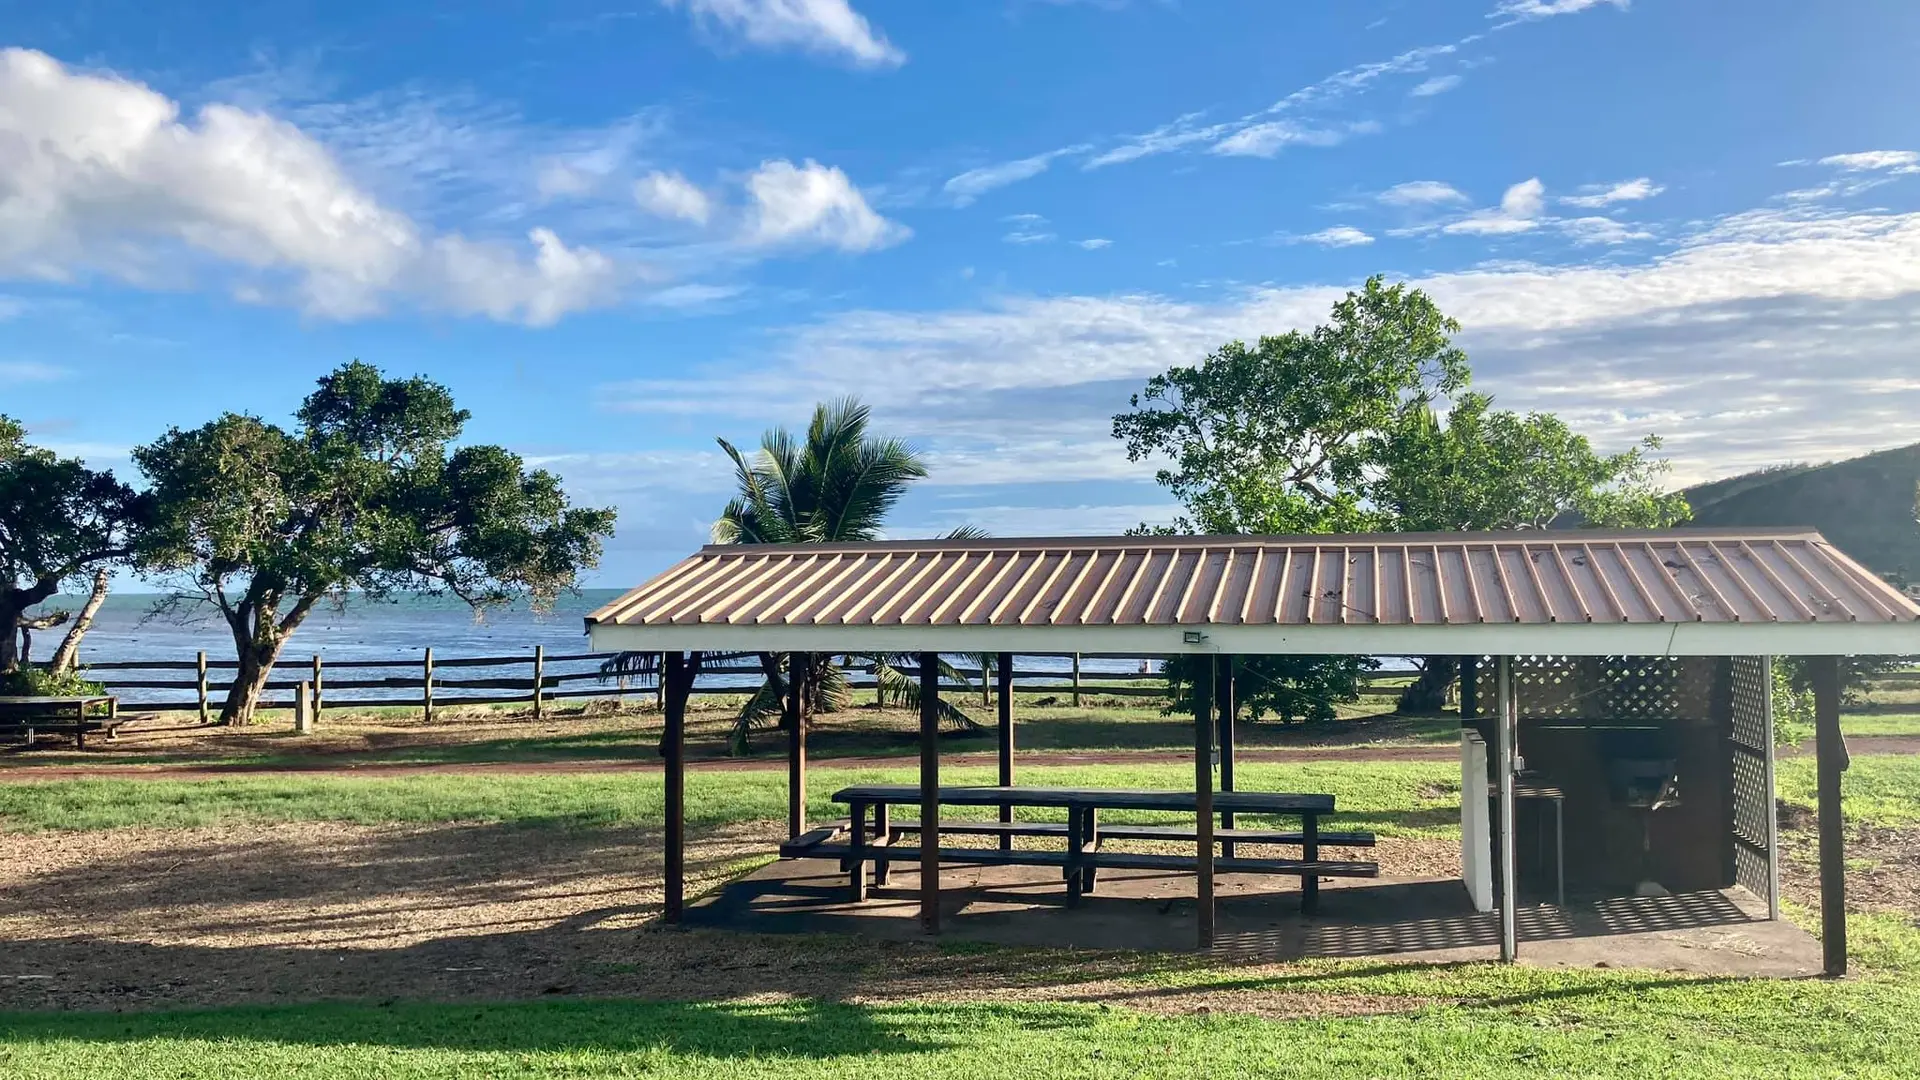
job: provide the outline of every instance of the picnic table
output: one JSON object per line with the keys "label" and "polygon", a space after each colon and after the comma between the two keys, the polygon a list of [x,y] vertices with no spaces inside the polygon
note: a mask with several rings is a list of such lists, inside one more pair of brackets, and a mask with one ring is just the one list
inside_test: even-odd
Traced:
{"label": "picnic table", "polygon": [[[1033,787],[943,786],[936,795],[941,806],[1056,809],[1067,811],[1066,823],[942,821],[938,827],[942,836],[998,836],[998,848],[940,847],[940,861],[972,864],[1060,866],[1071,905],[1094,888],[1099,869],[1197,870],[1198,856],[1106,850],[1106,842],[1133,840],[1198,843],[1195,827],[1184,825],[1101,825],[1100,810],[1196,812],[1194,792]],[[1230,852],[1236,843],[1299,846],[1299,859],[1219,857],[1212,864],[1220,872],[1284,874],[1302,878],[1303,911],[1314,911],[1321,876],[1377,877],[1377,863],[1321,859],[1320,846],[1372,847],[1375,837],[1363,832],[1323,832],[1320,819],[1335,812],[1332,795],[1237,791],[1213,793],[1213,811],[1226,814],[1260,814],[1299,817],[1299,829],[1215,828],[1214,842]],[[889,864],[919,859],[918,847],[895,846],[901,835],[920,833],[920,822],[888,823],[889,806],[920,804],[920,788],[907,785],[857,785],[838,790],[831,798],[849,806],[849,822],[817,829],[781,847],[783,857],[839,858],[850,878],[853,900],[864,899],[867,863],[874,863],[874,884],[885,884]],[[1063,837],[1064,850],[1012,847],[1014,837]]]}
{"label": "picnic table", "polygon": [[[89,732],[105,732],[110,739],[115,737],[118,727],[125,722],[118,717],[117,697],[101,695],[79,695],[75,696],[36,696],[0,697],[0,734],[24,734],[26,747],[32,748],[38,734],[48,732],[73,735],[77,748],[84,749],[84,739]],[[104,705],[105,715],[89,715],[89,711]]]}

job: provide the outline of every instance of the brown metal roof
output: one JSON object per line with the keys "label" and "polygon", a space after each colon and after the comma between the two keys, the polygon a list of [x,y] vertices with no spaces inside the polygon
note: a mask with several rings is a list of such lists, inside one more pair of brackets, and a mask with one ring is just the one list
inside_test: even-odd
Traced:
{"label": "brown metal roof", "polygon": [[587,617],[590,627],[751,627],[1446,626],[1479,624],[1910,623],[1920,620],[1920,607],[1810,530],[1720,532],[1690,529],[1664,532],[1568,531],[1255,537],[1073,537],[761,546],[709,546]]}

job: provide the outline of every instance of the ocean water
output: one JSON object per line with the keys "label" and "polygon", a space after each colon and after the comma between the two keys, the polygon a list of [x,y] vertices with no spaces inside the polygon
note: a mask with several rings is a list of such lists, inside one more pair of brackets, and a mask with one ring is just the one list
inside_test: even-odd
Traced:
{"label": "ocean water", "polygon": [[[548,653],[575,654],[589,652],[583,616],[619,595],[619,590],[602,589],[561,597],[550,612],[538,613],[523,603],[491,610],[478,619],[467,605],[455,598],[411,595],[390,602],[350,601],[342,607],[319,606],[293,634],[283,654],[285,661],[305,660],[318,653],[328,661],[417,659],[430,646],[437,658],[530,653],[535,645],[544,645]],[[185,618],[154,614],[156,595],[110,594],[82,644],[82,663],[152,660],[192,660],[196,651],[205,650],[210,660],[231,660],[234,654],[233,638],[216,610],[202,604]],[[62,629],[36,634],[34,648],[37,659],[45,659],[58,644]],[[77,609],[82,598],[66,596],[40,607]]]}
{"label": "ocean water", "polygon": [[[421,660],[430,646],[437,664],[458,657],[530,657],[537,644],[551,657],[590,653],[583,616],[619,595],[621,590],[601,589],[561,597],[549,612],[536,612],[523,603],[490,610],[481,618],[457,598],[410,595],[382,602],[360,600],[317,608],[288,640],[274,679],[299,679],[315,654],[330,666],[351,661]],[[110,594],[81,645],[81,664],[191,661],[204,649],[210,663],[234,660],[235,646],[219,613],[207,605],[174,614],[157,613],[155,594]],[[116,680],[191,681],[192,672],[116,670],[97,673],[127,705],[192,700],[192,690],[114,686]],[[530,663],[507,666],[437,670],[438,678],[530,678]],[[419,696],[419,689],[328,689],[327,700],[339,702]],[[419,675],[405,669],[329,670],[329,682]],[[1021,657],[1017,670],[1069,673],[1072,661],[1065,656]],[[1138,673],[1138,661],[1087,657],[1082,664],[1086,672]],[[35,634],[32,658],[44,661],[59,644],[62,628]],[[548,661],[548,676],[597,670],[597,661]],[[702,686],[756,686],[757,676],[717,675],[703,677]],[[446,704],[467,696],[503,693],[497,690],[464,691],[436,686],[435,699]],[[560,689],[616,691],[612,682],[575,679]],[[83,598],[62,596],[36,609],[77,609]],[[231,672],[210,671],[210,688],[223,687]],[[269,692],[267,701],[278,704],[291,699],[289,692]]]}

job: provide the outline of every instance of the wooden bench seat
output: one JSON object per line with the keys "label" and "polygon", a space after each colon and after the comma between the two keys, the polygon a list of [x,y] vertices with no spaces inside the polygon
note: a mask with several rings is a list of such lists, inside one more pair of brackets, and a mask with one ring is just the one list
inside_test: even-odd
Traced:
{"label": "wooden bench seat", "polygon": [[[1096,831],[1100,840],[1111,839],[1197,842],[1193,826],[1113,825],[1100,825]],[[1240,828],[1215,828],[1213,835],[1217,843],[1265,844],[1298,846],[1306,841],[1305,833],[1298,831],[1282,831]],[[1316,840],[1321,846],[1372,847],[1376,842],[1373,834],[1361,832],[1320,832]]]}
{"label": "wooden bench seat", "polygon": [[[1377,877],[1380,871],[1376,863],[1366,862],[1318,860],[1233,858],[1215,858],[1214,867],[1219,873],[1256,873],[1324,877]],[[1192,856],[1101,851],[1083,854],[1082,864],[1099,869],[1129,869],[1194,871],[1196,862]]]}
{"label": "wooden bench seat", "polygon": [[[1070,827],[1063,823],[941,821],[941,834],[955,835],[1065,837]],[[1101,840],[1134,840],[1195,843],[1197,839],[1192,825],[1099,825],[1096,836]],[[1216,843],[1262,844],[1298,846],[1307,841],[1304,832],[1240,828],[1216,828],[1213,833]],[[1323,846],[1356,847],[1376,846],[1374,834],[1362,832],[1321,832],[1316,841]],[[896,836],[919,833],[917,821],[894,823],[890,828]]]}
{"label": "wooden bench seat", "polygon": [[32,748],[39,736],[48,734],[69,735],[73,737],[77,748],[84,749],[86,736],[93,734],[105,734],[110,740],[117,738],[117,729],[129,721],[121,718],[104,718],[75,721],[71,717],[38,721],[0,720],[0,736],[23,736],[26,747]]}
{"label": "wooden bench seat", "polygon": [[[1058,850],[1004,850],[997,848],[943,848],[938,849],[941,862],[999,865],[1034,865],[1066,867],[1069,863],[1069,853]],[[893,863],[917,863],[922,856],[918,846],[907,847],[875,846],[862,846],[860,856],[867,861]],[[822,843],[810,848],[803,857],[820,859],[849,858],[855,853],[852,844]]]}

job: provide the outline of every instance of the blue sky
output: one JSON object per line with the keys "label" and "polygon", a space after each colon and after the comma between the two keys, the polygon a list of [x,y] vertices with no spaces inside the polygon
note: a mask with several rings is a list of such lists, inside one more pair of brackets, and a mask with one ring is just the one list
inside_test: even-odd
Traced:
{"label": "blue sky", "polygon": [[317,376],[351,357],[442,380],[475,415],[469,437],[504,443],[563,474],[578,498],[620,506],[623,525],[594,584],[629,585],[699,544],[730,483],[713,436],[751,443],[768,424],[801,421],[815,399],[854,392],[930,456],[934,475],[900,510],[901,536],[975,523],[1001,534],[1113,531],[1170,514],[1163,495],[1108,435],[1109,419],[1148,376],[1227,340],[1313,324],[1341,291],[1377,271],[1420,284],[1463,322],[1479,385],[1508,407],[1556,410],[1609,449],[1661,433],[1681,483],[1789,460],[1823,460],[1920,439],[1920,113],[1920,7],[1904,0],[1351,0],[647,0],[469,5],[460,16],[402,4],[144,4],[0,2],[0,386],[0,406],[50,445],[124,471],[130,446],[232,408],[284,419]]}

